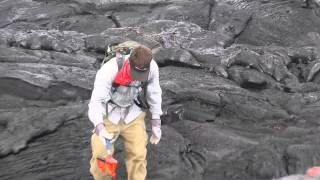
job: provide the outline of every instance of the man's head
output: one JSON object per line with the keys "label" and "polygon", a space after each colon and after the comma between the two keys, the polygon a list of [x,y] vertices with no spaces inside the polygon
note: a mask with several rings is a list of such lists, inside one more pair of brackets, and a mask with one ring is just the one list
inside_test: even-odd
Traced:
{"label": "man's head", "polygon": [[135,48],[134,48],[129,58],[130,66],[130,74],[132,78],[132,79],[140,81],[147,81],[150,69],[150,63],[152,59],[152,51],[148,48],[145,46],[141,45]]}

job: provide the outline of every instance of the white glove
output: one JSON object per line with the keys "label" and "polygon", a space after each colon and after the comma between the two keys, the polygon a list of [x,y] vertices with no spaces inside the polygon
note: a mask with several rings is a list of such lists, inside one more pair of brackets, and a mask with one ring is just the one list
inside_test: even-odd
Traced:
{"label": "white glove", "polygon": [[98,124],[95,128],[95,132],[99,137],[101,141],[105,146],[106,144],[106,140],[104,139],[108,139],[110,140],[114,138],[114,133],[108,133],[103,123]]}
{"label": "white glove", "polygon": [[159,143],[160,140],[162,135],[161,126],[161,120],[159,119],[153,119],[151,120],[152,128],[152,134],[150,138],[150,142],[151,144],[155,144],[155,145]]}

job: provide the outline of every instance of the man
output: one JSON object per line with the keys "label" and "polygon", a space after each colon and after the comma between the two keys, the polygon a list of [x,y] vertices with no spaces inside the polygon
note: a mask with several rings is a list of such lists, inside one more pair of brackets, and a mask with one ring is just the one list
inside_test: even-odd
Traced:
{"label": "man", "polygon": [[[142,111],[140,107],[134,102],[137,98],[137,93],[143,90],[139,84],[142,82],[147,82],[146,97],[152,117],[151,123],[152,125],[152,135],[149,141],[153,144],[157,144],[160,140],[161,136],[161,124],[160,115],[162,114],[161,105],[162,100],[161,96],[162,92],[159,83],[159,71],[157,63],[152,58],[152,53],[150,49],[142,45],[138,45],[124,61],[122,67],[118,67],[119,58],[113,58],[103,65],[96,75],[94,87],[89,105],[88,117],[94,126],[94,133],[91,138],[92,154],[90,171],[96,180],[107,180],[111,179],[110,174],[101,172],[96,163],[96,158],[99,156],[105,157],[106,151],[104,144],[106,139],[112,139],[115,133],[119,132],[124,144],[125,150],[125,162],[128,175],[128,180],[144,180],[147,174],[146,167],[147,142],[148,138],[144,121],[146,113]],[[111,147],[111,155],[114,151],[114,147]],[[113,84],[117,84],[115,87]]]}

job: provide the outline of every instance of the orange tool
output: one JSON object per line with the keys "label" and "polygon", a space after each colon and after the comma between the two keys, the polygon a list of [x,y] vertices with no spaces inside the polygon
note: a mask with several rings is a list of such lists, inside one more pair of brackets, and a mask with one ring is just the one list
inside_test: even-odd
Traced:
{"label": "orange tool", "polygon": [[118,161],[112,157],[110,153],[112,142],[112,140],[110,139],[105,139],[106,141],[106,146],[107,154],[105,158],[99,157],[97,159],[97,164],[99,168],[102,172],[106,172],[108,170],[111,175],[113,178],[113,180],[116,180],[116,170],[118,163]]}

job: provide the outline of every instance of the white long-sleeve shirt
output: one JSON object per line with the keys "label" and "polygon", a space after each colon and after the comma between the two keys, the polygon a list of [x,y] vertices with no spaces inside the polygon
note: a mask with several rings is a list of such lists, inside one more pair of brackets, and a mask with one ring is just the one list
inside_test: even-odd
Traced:
{"label": "white long-sleeve shirt", "polygon": [[[89,104],[88,116],[90,120],[95,126],[103,122],[103,118],[106,114],[106,104],[108,107],[108,118],[112,123],[117,124],[122,117],[125,123],[129,123],[135,119],[142,111],[140,107],[139,107],[134,103],[130,107],[124,108],[118,106],[107,102],[110,100],[112,83],[118,71],[118,66],[116,58],[112,58],[99,69],[96,75],[95,79],[94,86]],[[162,104],[162,91],[159,82],[159,69],[157,64],[153,59],[150,64],[150,69],[148,78],[147,93],[147,100],[150,107],[150,111],[153,119],[160,119],[160,115],[162,115],[161,102]]]}

